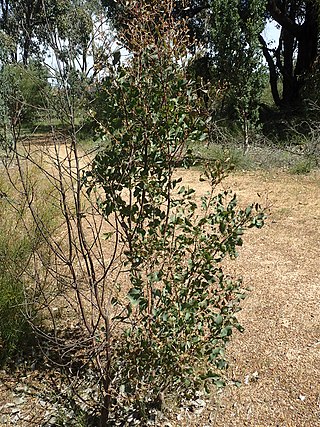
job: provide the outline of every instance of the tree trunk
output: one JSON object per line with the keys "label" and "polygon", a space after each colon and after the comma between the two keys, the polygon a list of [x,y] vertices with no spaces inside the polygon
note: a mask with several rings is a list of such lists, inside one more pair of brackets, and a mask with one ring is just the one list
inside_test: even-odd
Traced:
{"label": "tree trunk", "polygon": [[279,107],[281,106],[281,101],[278,88],[278,75],[277,71],[276,66],[271,55],[266,42],[262,36],[263,35],[259,35],[259,40],[261,44],[264,56],[267,62],[269,69],[269,81],[273,98],[276,106]]}
{"label": "tree trunk", "polygon": [[315,1],[311,1],[306,4],[306,8],[305,21],[302,25],[300,35],[298,39],[298,50],[296,66],[295,72],[297,76],[301,76],[305,73],[311,71],[314,64],[317,58],[318,54],[319,23],[319,16],[320,12],[318,3]]}
{"label": "tree trunk", "polygon": [[[287,111],[289,110],[294,111],[300,108],[302,104],[301,92],[305,82],[305,78],[312,70],[318,56],[319,24],[319,5],[317,0],[312,0],[301,2],[297,0],[277,2],[274,0],[269,0],[267,8],[273,18],[282,28],[279,41],[279,45],[274,54],[275,62],[265,44],[262,43],[263,52],[268,63],[270,74],[270,80],[273,97],[276,105]],[[277,70],[282,77],[282,96],[279,100],[279,95],[276,85],[277,81],[276,74]],[[302,24],[298,21],[302,19]]]}
{"label": "tree trunk", "polygon": [[283,29],[281,33],[281,37],[283,45],[283,62],[282,73],[283,85],[281,105],[282,109],[294,109],[300,105],[300,99],[299,88],[296,75],[294,71],[294,50],[295,38],[292,33],[285,29]]}

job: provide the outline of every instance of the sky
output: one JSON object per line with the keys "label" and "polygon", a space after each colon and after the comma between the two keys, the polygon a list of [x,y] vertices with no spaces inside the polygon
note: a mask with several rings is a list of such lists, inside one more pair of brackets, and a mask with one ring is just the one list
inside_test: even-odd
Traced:
{"label": "sky", "polygon": [[273,22],[268,22],[265,28],[262,33],[262,35],[268,44],[269,43],[270,43],[269,47],[273,47],[277,46],[277,42],[279,38],[280,30],[280,29],[276,27],[276,25],[275,21],[271,21]]}

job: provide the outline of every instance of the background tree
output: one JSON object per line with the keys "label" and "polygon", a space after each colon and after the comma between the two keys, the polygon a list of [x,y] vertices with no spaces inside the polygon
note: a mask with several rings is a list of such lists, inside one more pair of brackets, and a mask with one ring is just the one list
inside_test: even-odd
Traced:
{"label": "background tree", "polygon": [[[269,49],[265,40],[259,35],[259,39],[262,45],[264,55],[267,61],[269,69],[271,89],[275,103],[279,108],[293,110],[300,107],[303,100],[303,89],[307,78],[312,72],[318,59],[319,51],[319,2],[316,0],[309,0],[303,1],[299,0],[283,1],[269,0],[266,9],[268,16],[278,24],[281,29],[277,48],[273,49]],[[279,80],[282,85],[282,90],[279,94],[278,86]]]}
{"label": "background tree", "polygon": [[[17,62],[20,60],[26,67],[31,57],[35,57],[44,59],[49,47],[54,49],[53,40],[56,36],[62,41],[67,42],[69,49],[78,60],[78,66],[83,72],[87,71],[89,48],[92,39],[93,27],[93,18],[94,14],[98,15],[99,11],[99,2],[83,0],[79,1],[75,0],[61,1],[63,0],[33,0],[21,1],[3,0],[0,4],[0,30],[7,38],[10,43],[11,62]],[[79,57],[83,58],[81,64]]]}
{"label": "background tree", "polygon": [[208,18],[209,40],[209,50],[212,62],[212,70],[214,78],[224,89],[221,108],[230,118],[235,119],[240,123],[244,138],[245,147],[248,145],[250,131],[257,123],[259,119],[259,104],[264,83],[263,68],[260,49],[257,36],[263,29],[264,23],[261,17],[261,0],[252,1],[247,4],[243,4],[236,0],[214,1]]}
{"label": "background tree", "polygon": [[40,50],[39,28],[45,23],[45,16],[43,12],[43,4],[42,0],[31,0],[21,1],[3,0],[0,4],[0,30],[7,35],[11,43],[11,58],[12,62],[17,62],[20,56],[25,67],[28,63],[29,59],[32,54],[38,54]]}
{"label": "background tree", "polygon": [[[206,83],[210,83],[223,89],[219,111],[215,105],[211,115],[227,116],[238,121],[243,131],[245,146],[248,142],[250,129],[258,120],[258,106],[264,81],[262,71],[261,51],[257,37],[264,27],[264,19],[261,13],[261,0],[256,0],[245,4],[235,0],[215,0],[207,1],[200,0],[196,1],[175,1],[170,12],[175,19],[187,19],[188,31],[188,47],[192,55],[192,68],[196,75]],[[104,2],[110,18],[116,28],[124,30],[130,24],[131,17],[126,9],[117,2]]]}
{"label": "background tree", "polygon": [[[241,88],[241,83],[246,83],[245,76],[250,78],[254,69],[255,78],[249,86],[257,86],[259,46],[268,64],[270,85],[275,105],[281,109],[293,111],[300,107],[303,100],[303,89],[307,78],[313,71],[318,59],[319,43],[319,2],[315,0],[270,0],[266,2],[262,0],[249,1],[245,0],[224,1],[216,0],[193,0],[189,1],[175,1],[173,12],[175,17],[188,19],[191,45],[197,40],[213,57],[212,65],[228,75],[234,75],[236,81],[230,83]],[[261,34],[264,26],[269,20],[274,20],[280,29],[280,33],[277,48],[269,48],[268,43]],[[117,27],[121,27],[131,17],[126,15],[125,11],[120,9],[117,2],[113,1],[107,2],[108,14]],[[248,97],[248,85],[244,84],[243,98]],[[243,62],[238,66],[240,57]],[[237,96],[242,93],[238,91]]]}
{"label": "background tree", "polygon": [[[193,34],[214,53],[220,36],[225,42],[225,54],[233,56],[232,50],[227,53],[231,42],[237,41],[239,45],[235,48],[238,56],[242,47],[248,50],[244,55],[252,59],[247,59],[247,77],[250,77],[252,69],[252,60],[257,54],[258,40],[268,65],[271,90],[275,104],[279,108],[287,110],[294,110],[302,105],[303,97],[303,89],[307,78],[312,73],[317,62],[319,49],[319,2],[315,0],[271,0],[267,2],[259,0],[254,1],[238,0],[230,3],[213,0],[203,1],[199,0],[189,2],[187,8],[184,2],[177,2],[177,15],[188,17]],[[270,49],[267,42],[261,34],[264,24],[273,19],[280,29],[280,34],[277,47]],[[250,41],[246,40],[245,44],[241,44],[241,39],[247,38],[250,33]],[[220,58],[224,53],[222,48],[215,58]],[[225,65],[225,71],[232,70]],[[234,20],[229,20],[232,15]],[[222,31],[216,31],[220,27]],[[251,50],[254,45],[255,51]],[[235,30],[240,27],[240,31]],[[249,44],[251,49],[247,49]]]}
{"label": "background tree", "polygon": [[[40,0],[17,1],[5,0],[0,3],[0,36],[6,51],[6,58],[1,63],[6,64],[2,71],[7,76],[2,76],[2,80],[6,82],[7,108],[11,118],[9,121],[17,123],[23,121],[32,124],[39,118],[39,113],[45,99],[49,93],[48,78],[55,86],[55,95],[64,94],[62,97],[56,97],[56,101],[61,102],[61,111],[65,110],[62,100],[67,92],[63,86],[66,82],[72,89],[73,102],[79,112],[86,97],[91,78],[97,74],[92,57],[97,41],[94,46],[95,32],[100,29],[99,1],[73,0],[64,1]],[[4,89],[2,95],[5,96]]]}

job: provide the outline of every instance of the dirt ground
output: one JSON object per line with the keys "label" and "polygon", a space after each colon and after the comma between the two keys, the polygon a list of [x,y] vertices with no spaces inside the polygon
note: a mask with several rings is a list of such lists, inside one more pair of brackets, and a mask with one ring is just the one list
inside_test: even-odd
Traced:
{"label": "dirt ground", "polygon": [[[250,288],[239,317],[246,331],[234,335],[228,347],[229,368],[228,373],[229,385],[209,399],[204,398],[198,410],[192,412],[184,409],[178,414],[171,415],[167,426],[232,427],[250,426],[255,427],[320,427],[320,199],[320,173],[316,172],[303,176],[291,175],[282,171],[232,173],[224,182],[223,187],[235,189],[242,204],[258,200],[271,208],[265,227],[261,230],[250,230],[244,237],[244,245],[237,260],[228,263],[227,268],[237,276],[243,276],[245,286]],[[20,427],[41,425],[34,416],[36,412],[46,412],[45,403],[35,400],[24,393],[24,385],[33,374],[26,373],[18,378],[11,378],[6,371],[0,371],[0,426],[14,425]],[[202,192],[206,188],[198,181],[199,171],[182,171],[184,181]],[[241,382],[240,388],[233,385],[237,381]]]}
{"label": "dirt ground", "polygon": [[[237,275],[242,275],[245,283],[250,289],[239,317],[245,329],[244,333],[236,333],[228,347],[229,365],[228,377],[230,385],[213,397],[199,417],[184,415],[175,425],[230,427],[250,426],[255,427],[320,427],[320,218],[320,173],[315,173],[305,176],[290,175],[283,171],[234,173],[224,182],[224,186],[234,189],[242,202],[250,202],[259,192],[261,203],[271,206],[266,224],[262,230],[250,230],[244,237],[244,245],[237,260],[228,266]],[[190,175],[186,178],[193,184],[194,176]],[[231,384],[241,380],[240,388]]]}

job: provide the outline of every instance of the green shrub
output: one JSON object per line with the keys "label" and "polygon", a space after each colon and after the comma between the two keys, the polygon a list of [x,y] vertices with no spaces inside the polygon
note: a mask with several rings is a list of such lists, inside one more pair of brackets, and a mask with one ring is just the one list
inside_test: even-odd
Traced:
{"label": "green shrub", "polygon": [[24,314],[25,304],[23,281],[22,282],[13,277],[12,273],[9,274],[2,271],[0,273],[0,314],[1,318],[0,331],[0,343],[1,347],[0,358],[0,363],[4,363],[8,357],[12,356],[22,343],[26,342],[31,336],[31,330]]}
{"label": "green shrub", "polygon": [[[107,234],[108,239],[115,235],[121,249],[121,261],[130,281],[129,290],[125,291],[121,283],[114,282],[115,291],[120,286],[120,297],[113,296],[110,318],[98,339],[106,344],[107,354],[112,354],[112,359],[105,359],[105,380],[102,384],[102,409],[106,404],[109,417],[113,415],[113,422],[129,414],[136,414],[141,419],[148,419],[153,408],[161,408],[164,398],[174,395],[177,400],[193,397],[194,392],[211,384],[222,385],[221,372],[226,366],[225,348],[234,328],[241,329],[236,317],[243,294],[240,281],[224,275],[221,263],[226,256],[235,257],[245,228],[263,226],[263,216],[259,206],[249,206],[244,210],[238,209],[236,196],[230,192],[216,193],[216,187],[225,175],[224,166],[218,161],[206,171],[202,179],[209,184],[210,191],[199,199],[193,188],[183,186],[177,166],[187,167],[192,164],[192,156],[188,148],[207,139],[194,84],[186,76],[182,58],[186,58],[185,41],[181,33],[171,33],[172,27],[162,20],[158,8],[146,7],[145,13],[139,13],[139,23],[133,31],[139,31],[133,57],[127,64],[106,78],[103,84],[104,103],[99,115],[103,140],[108,142],[100,148],[84,181],[89,193],[99,194],[99,209],[113,231]],[[157,38],[150,30],[150,22],[157,26]]]}
{"label": "green shrub", "polygon": [[22,123],[31,125],[42,116],[43,112],[47,105],[50,92],[50,87],[47,79],[48,75],[45,67],[37,62],[32,62],[27,68],[19,63],[3,65],[0,71],[0,81],[1,85],[0,94],[0,114],[2,114],[1,102],[5,104],[5,115],[9,118],[10,126],[16,126]]}
{"label": "green shrub", "polygon": [[8,169],[9,177],[5,178],[5,172],[0,181],[0,272],[0,342],[1,350],[0,363],[4,363],[8,358],[12,356],[33,338],[32,328],[29,321],[36,322],[39,302],[39,293],[33,280],[34,275],[33,266],[36,261],[35,256],[46,256],[46,234],[53,230],[56,217],[56,213],[49,203],[42,203],[50,188],[47,183],[42,183],[38,176],[32,176],[32,174],[26,174],[27,185],[25,189],[29,191],[36,203],[34,208],[37,212],[37,225],[26,203],[25,194],[21,190],[21,184],[18,172],[14,169]]}
{"label": "green shrub", "polygon": [[301,159],[303,160],[297,161],[292,167],[291,165],[290,172],[293,174],[301,175],[310,173],[311,171],[315,166],[315,162],[311,159]]}
{"label": "green shrub", "polygon": [[0,325],[0,340],[2,348],[0,361],[4,362],[7,357],[12,355],[19,345],[25,338],[27,333],[30,332],[27,320],[25,316],[25,293],[24,283],[22,277],[23,273],[33,249],[27,237],[22,235],[18,225],[13,218],[7,219],[12,213],[6,204],[5,200],[1,200],[0,205],[2,216],[0,222],[0,316],[1,320]]}

